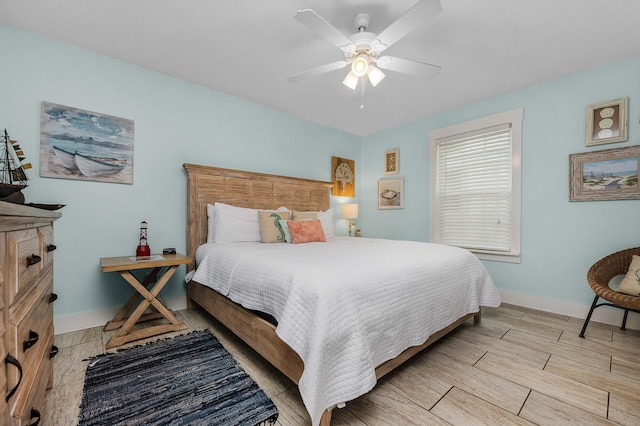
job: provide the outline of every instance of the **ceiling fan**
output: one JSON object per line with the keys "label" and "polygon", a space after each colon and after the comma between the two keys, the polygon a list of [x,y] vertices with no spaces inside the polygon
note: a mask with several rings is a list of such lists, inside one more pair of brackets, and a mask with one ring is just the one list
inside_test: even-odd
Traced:
{"label": "ceiling fan", "polygon": [[295,16],[297,20],[326,39],[344,52],[344,59],[316,67],[291,75],[286,79],[290,82],[297,82],[308,77],[312,77],[336,70],[342,69],[350,65],[351,69],[344,79],[343,84],[355,91],[359,81],[363,80],[362,85],[366,84],[365,75],[374,88],[386,77],[381,69],[430,78],[438,74],[442,67],[436,65],[389,56],[379,56],[382,52],[432,18],[443,10],[439,0],[421,0],[399,18],[380,33],[376,34],[366,31],[372,20],[367,13],[360,13],[355,16],[353,21],[357,29],[356,33],[348,37],[311,9],[299,10]]}

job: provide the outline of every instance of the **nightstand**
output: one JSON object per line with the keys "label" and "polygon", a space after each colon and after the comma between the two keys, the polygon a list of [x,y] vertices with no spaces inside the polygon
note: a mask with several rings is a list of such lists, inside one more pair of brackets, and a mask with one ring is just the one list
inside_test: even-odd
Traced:
{"label": "nightstand", "polygon": [[[120,328],[119,332],[114,336],[110,338],[105,347],[109,349],[129,342],[169,332],[183,330],[188,327],[176,318],[175,314],[158,299],[158,295],[180,265],[192,263],[192,258],[181,254],[172,254],[168,255],[154,255],[143,258],[132,256],[108,257],[99,259],[103,272],[117,272],[136,290],[116,315],[103,327],[104,331]],[[161,318],[166,319],[169,323],[133,330],[135,324]],[[145,278],[141,281],[136,278],[131,271],[139,269],[150,269]],[[136,305],[141,295],[142,300]],[[149,309],[153,312],[145,313]]]}

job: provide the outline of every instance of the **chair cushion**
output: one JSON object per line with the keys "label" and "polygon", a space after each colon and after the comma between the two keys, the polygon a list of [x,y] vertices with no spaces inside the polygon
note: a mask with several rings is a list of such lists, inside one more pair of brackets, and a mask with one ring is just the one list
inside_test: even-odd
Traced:
{"label": "chair cushion", "polygon": [[625,276],[622,280],[617,290],[618,292],[634,296],[640,296],[640,256],[634,255],[632,257],[632,261],[629,267],[628,271]]}

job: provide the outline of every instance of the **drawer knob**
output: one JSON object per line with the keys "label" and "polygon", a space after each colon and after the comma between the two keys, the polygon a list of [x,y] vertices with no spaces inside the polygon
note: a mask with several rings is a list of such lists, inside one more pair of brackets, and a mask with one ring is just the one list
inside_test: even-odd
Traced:
{"label": "drawer knob", "polygon": [[53,244],[48,244],[47,247],[47,252],[51,252],[57,249],[57,246]]}
{"label": "drawer knob", "polygon": [[58,353],[59,352],[59,348],[57,346],[53,345],[52,344],[51,350],[49,356],[50,359],[54,358]]}
{"label": "drawer knob", "polygon": [[27,267],[30,266],[34,265],[40,262],[41,261],[41,257],[35,254],[30,255],[32,256],[27,257],[26,261],[27,263]]}
{"label": "drawer knob", "polygon": [[49,303],[53,303],[54,302],[58,299],[58,295],[55,293],[51,293],[49,300]]}
{"label": "drawer knob", "polygon": [[5,360],[5,364],[8,364],[13,365],[18,369],[19,375],[18,381],[16,385],[9,391],[6,397],[6,401],[10,401],[9,400],[14,394],[18,388],[21,382],[23,374],[22,367],[20,363],[16,358],[9,354],[7,354]]}
{"label": "drawer knob", "polygon": [[36,408],[31,408],[31,420],[37,419],[35,421],[29,424],[29,426],[37,426],[39,423],[41,419],[41,415],[39,411],[40,410],[34,409]]}
{"label": "drawer knob", "polygon": [[28,339],[23,342],[23,351],[26,351],[37,343],[39,339],[39,337],[38,333],[32,330],[30,330],[29,335],[29,339]]}

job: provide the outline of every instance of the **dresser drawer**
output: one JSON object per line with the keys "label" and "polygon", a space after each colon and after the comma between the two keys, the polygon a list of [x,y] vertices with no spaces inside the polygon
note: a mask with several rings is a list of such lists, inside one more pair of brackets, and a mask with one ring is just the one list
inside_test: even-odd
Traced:
{"label": "dresser drawer", "polygon": [[6,285],[8,289],[8,299],[7,304],[10,305],[23,294],[27,292],[44,267],[42,260],[43,253],[41,237],[37,229],[30,229],[7,232],[6,244],[9,257],[9,261],[7,266],[8,272]]}
{"label": "dresser drawer", "polygon": [[[5,361],[0,370],[0,387],[5,395],[0,394],[0,426],[33,425],[37,423],[44,426],[38,415],[44,411],[45,390],[53,384],[53,342],[54,338],[53,321],[53,256],[55,248],[53,240],[54,231],[53,224],[61,215],[56,212],[0,201],[0,360]],[[7,402],[6,397],[10,391],[11,395]]]}
{"label": "dresser drawer", "polygon": [[5,397],[8,392],[5,373],[7,369],[5,361],[6,354],[4,346],[4,334],[0,331],[0,362],[2,362],[2,365],[0,365],[0,390],[3,390],[0,394],[0,424],[5,424],[2,422],[6,419],[2,416],[4,416],[6,404],[6,399]]}
{"label": "dresser drawer", "polygon": [[57,247],[55,246],[54,241],[53,226],[43,226],[37,229],[41,240],[43,259],[43,268],[47,267],[53,263],[53,256],[55,251]]}
{"label": "dresser drawer", "polygon": [[6,233],[0,233],[0,326],[1,326],[0,330],[4,330],[3,315],[1,315],[3,309],[5,304],[4,298],[5,276],[8,272],[6,267],[8,260],[6,245]]}
{"label": "dresser drawer", "polygon": [[[46,390],[53,374],[53,361],[48,357],[48,350],[43,360],[34,370],[34,379],[29,388],[25,386],[21,386],[9,402],[10,412],[12,424],[24,426],[33,424],[40,414],[44,414],[44,402],[46,394]],[[53,331],[42,341],[50,348],[53,343]]]}
{"label": "dresser drawer", "polygon": [[[38,281],[37,286],[27,297],[18,304],[17,308],[9,318],[10,328],[6,331],[7,337],[7,352],[16,358],[22,366],[23,373],[22,382],[14,399],[22,388],[30,388],[35,378],[36,371],[42,359],[49,359],[52,342],[48,341],[53,334],[53,306],[51,302],[51,295],[53,287],[52,274],[47,274]],[[19,374],[16,369],[10,369],[8,376],[8,383],[12,388],[18,382]]]}

